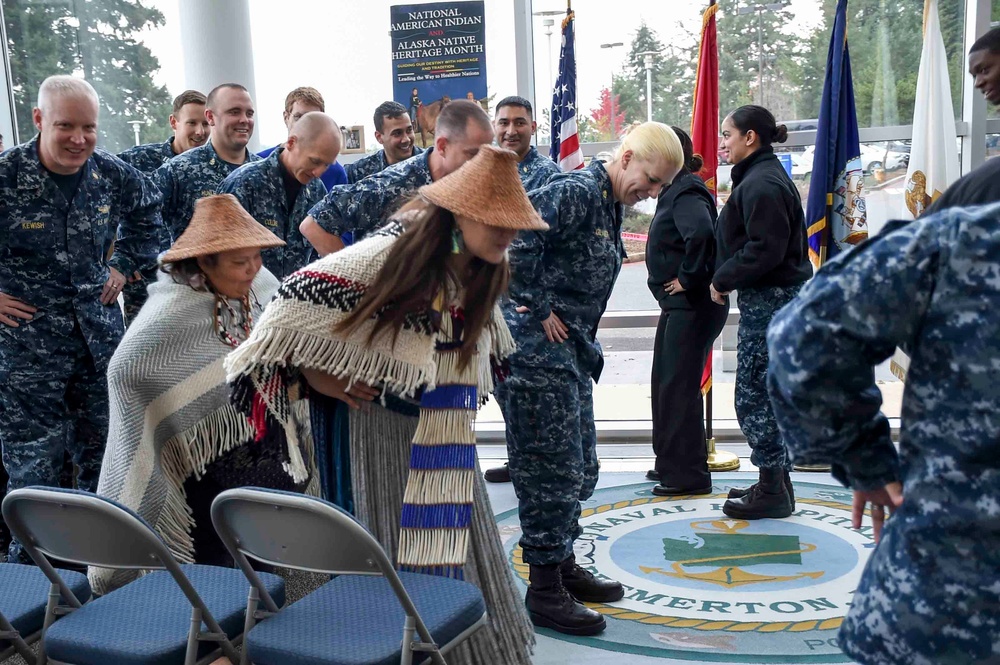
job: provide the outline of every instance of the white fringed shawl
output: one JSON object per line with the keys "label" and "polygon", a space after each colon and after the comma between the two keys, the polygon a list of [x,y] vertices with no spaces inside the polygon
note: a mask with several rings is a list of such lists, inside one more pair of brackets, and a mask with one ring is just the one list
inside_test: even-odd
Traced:
{"label": "white fringed shawl", "polygon": [[[232,352],[226,361],[227,380],[234,384],[234,400],[246,413],[255,394],[258,398],[257,408],[266,408],[268,417],[285,424],[288,396],[275,390],[281,381],[276,375],[287,368],[309,368],[373,386],[382,386],[390,393],[410,397],[419,389],[435,389],[438,376],[438,358],[435,352],[436,332],[429,316],[413,315],[407,317],[403,328],[395,339],[390,335],[380,335],[369,341],[375,322],[374,317],[349,335],[334,332],[334,328],[349,315],[382,267],[392,246],[402,229],[398,224],[389,224],[363,241],[313,262],[285,279],[276,297],[266,308],[247,341]],[[493,391],[493,375],[490,359],[501,360],[513,353],[515,345],[498,306],[494,305],[492,318],[478,339],[477,388],[483,399]]]}
{"label": "white fringed shawl", "polygon": [[[97,492],[134,510],[158,532],[181,563],[195,560],[190,533],[193,522],[183,489],[184,482],[193,475],[199,478],[209,464],[234,448],[252,441],[255,434],[246,417],[231,405],[222,362],[231,349],[218,337],[214,325],[215,296],[175,283],[171,277],[161,272],[156,283],[149,286],[149,298],[134,322],[129,327],[111,361],[108,372],[110,407],[109,435]],[[265,305],[276,291],[279,282],[263,267],[253,282],[251,299]],[[103,594],[134,576],[124,573],[112,575],[110,570],[91,568],[90,579],[95,590]]]}

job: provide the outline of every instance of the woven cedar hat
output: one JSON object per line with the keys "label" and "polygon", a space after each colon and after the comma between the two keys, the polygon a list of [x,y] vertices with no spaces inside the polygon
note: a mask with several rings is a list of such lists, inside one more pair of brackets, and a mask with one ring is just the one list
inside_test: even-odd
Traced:
{"label": "woven cedar hat", "polygon": [[278,247],[286,244],[252,217],[232,194],[220,194],[201,198],[196,201],[193,215],[186,229],[161,258],[162,263],[176,262],[185,259],[241,249]]}
{"label": "woven cedar hat", "polygon": [[518,157],[513,151],[484,144],[474,158],[465,163],[458,169],[440,180],[419,188],[419,194],[428,201],[455,214],[491,226],[512,229],[535,230],[545,231],[549,228],[533,207],[525,192],[517,171]]}

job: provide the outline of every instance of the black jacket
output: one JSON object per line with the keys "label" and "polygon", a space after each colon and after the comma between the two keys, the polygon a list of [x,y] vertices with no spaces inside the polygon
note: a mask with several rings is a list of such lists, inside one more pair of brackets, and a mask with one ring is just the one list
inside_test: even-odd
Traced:
{"label": "black jacket", "polygon": [[792,286],[806,281],[812,276],[812,268],[809,262],[804,214],[799,193],[771,148],[760,149],[734,166],[732,170],[733,192],[720,214],[716,230],[719,261],[712,283],[719,292],[726,292],[749,287]]}
{"label": "black jacket", "polygon": [[[649,230],[645,256],[650,290],[663,309],[696,307],[710,304],[709,289],[715,266],[716,243],[714,235],[717,216],[715,201],[701,178],[684,168],[678,175],[672,184],[661,192],[654,217]],[[675,278],[679,280],[686,291],[669,297],[663,285]]]}

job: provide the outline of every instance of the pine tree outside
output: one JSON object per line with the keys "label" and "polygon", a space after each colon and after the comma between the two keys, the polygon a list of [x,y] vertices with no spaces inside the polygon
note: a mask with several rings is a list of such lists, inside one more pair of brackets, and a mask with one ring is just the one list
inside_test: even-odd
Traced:
{"label": "pine tree outside", "polygon": [[21,142],[29,140],[36,134],[31,115],[40,83],[51,74],[69,74],[82,76],[94,86],[100,98],[99,135],[98,145],[105,150],[117,152],[135,144],[131,121],[143,122],[141,136],[144,143],[164,140],[172,134],[168,122],[172,97],[165,87],[154,82],[153,76],[160,67],[158,59],[139,38],[140,32],[164,27],[164,15],[148,3],[135,0],[2,0],[18,133]]}

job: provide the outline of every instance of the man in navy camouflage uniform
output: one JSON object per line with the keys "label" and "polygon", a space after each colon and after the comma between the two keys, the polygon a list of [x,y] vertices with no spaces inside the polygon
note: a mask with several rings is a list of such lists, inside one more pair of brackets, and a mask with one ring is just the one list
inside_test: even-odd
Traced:
{"label": "man in navy camouflage uniform", "polygon": [[433,148],[356,183],[334,187],[321,202],[314,206],[300,226],[302,233],[322,256],[343,248],[342,236],[349,233],[357,240],[380,226],[420,187],[431,183],[451,173],[477,154],[481,146],[493,141],[493,133],[489,118],[478,104],[463,99],[446,104],[437,118]]}
{"label": "man in navy camouflage uniform", "polygon": [[[519,158],[518,171],[523,185],[528,193],[542,186],[554,175],[561,172],[559,166],[546,156],[541,155],[531,143],[531,139],[537,129],[537,125],[532,116],[532,106],[528,100],[517,96],[508,96],[497,104],[494,125],[497,145],[515,151]],[[511,482],[509,464],[488,469],[484,474],[485,481],[495,483]]]}
{"label": "man in navy camouflage uniform", "polygon": [[[125,329],[116,300],[128,276],[155,263],[160,194],[139,172],[108,153],[96,149],[98,100],[92,86],[79,79],[57,75],[42,82],[33,118],[39,136],[0,155],[0,405],[0,437],[10,490],[32,485],[56,486],[67,455],[79,469],[75,484],[81,489],[95,491],[108,430],[107,365]],[[22,550],[15,541],[10,548],[11,560],[18,560]],[[106,259],[114,241],[114,255]]]}
{"label": "man in navy camouflage uniform", "polygon": [[193,213],[195,202],[204,196],[213,195],[223,180],[242,164],[260,160],[255,154],[249,152],[246,147],[253,133],[255,118],[254,105],[246,88],[233,82],[217,86],[209,93],[206,105],[206,116],[212,128],[210,139],[205,145],[188,151],[168,161],[155,172],[153,177],[163,196],[162,218],[171,236],[171,242],[175,241],[186,228]]}
{"label": "man in navy camouflage uniform", "polygon": [[382,171],[392,165],[420,154],[424,151],[415,145],[413,126],[405,107],[395,101],[386,101],[377,107],[374,114],[375,138],[384,148],[347,165],[346,170],[349,183],[355,183],[369,176]]}
{"label": "man in navy camouflage uniform", "polygon": [[[283,116],[283,120],[289,132],[296,122],[307,113],[318,112],[326,112],[325,101],[321,93],[315,87],[303,86],[294,89],[286,95]],[[326,192],[336,185],[347,184],[348,180],[346,169],[336,160],[328,168],[320,178]],[[267,158],[280,146],[273,146],[257,153],[260,158]]]}
{"label": "man in navy camouflage uniform", "polygon": [[[210,134],[210,128],[205,112],[206,96],[195,90],[187,90],[175,97],[169,120],[174,135],[166,141],[135,146],[119,153],[118,157],[144,174],[151,177],[158,168],[178,154],[205,144]],[[156,266],[146,275],[136,274],[130,279],[122,293],[126,326],[133,320],[145,302],[147,295],[147,284],[156,280]],[[159,232],[161,252],[168,249],[171,243],[169,231],[162,224]]]}
{"label": "man in navy camouflage uniform", "polygon": [[496,396],[505,418],[510,475],[518,498],[523,560],[530,565],[530,587],[525,600],[533,623],[569,634],[590,636],[606,628],[604,617],[580,603],[620,601],[624,592],[620,583],[599,579],[575,563],[572,544],[580,535],[580,502],[592,496],[598,477],[592,382],[600,378],[604,359],[596,333],[625,255],[621,233],[623,204],[633,205],[646,197],[656,197],[663,185],[674,177],[683,163],[683,151],[673,130],[660,123],[644,123],[627,135],[613,161],[606,166],[597,160],[582,170],[552,175],[548,184],[529,193],[532,203],[551,228],[545,232],[523,233],[511,248],[510,302],[504,304],[504,315],[518,349],[509,359],[509,376],[496,387]]}
{"label": "man in navy camouflage uniform", "polygon": [[263,264],[280,280],[310,262],[315,257],[312,247],[299,231],[299,224],[311,208],[325,196],[326,190],[319,178],[336,159],[340,150],[342,137],[339,127],[331,117],[320,111],[306,114],[294,124],[285,143],[263,160],[247,164],[230,174],[219,187],[219,193],[232,193],[254,218],[285,242],[285,246],[264,250],[262,254]]}
{"label": "man in navy camouflage uniform", "polygon": [[532,106],[528,100],[517,96],[508,96],[497,104],[494,125],[497,145],[514,151],[519,157],[518,171],[525,190],[529,192],[544,185],[552,175],[560,172],[559,166],[548,157],[540,154],[531,143],[537,127],[532,115]]}
{"label": "man in navy camouflage uniform", "polygon": [[[904,225],[893,225],[874,239],[826,264],[791,303],[777,314],[767,333],[770,360],[768,387],[777,421],[795,463],[831,463],[835,478],[854,489],[854,527],[868,504],[878,545],[867,565],[839,635],[845,654],[864,664],[1000,663],[1000,390],[996,368],[1000,352],[1000,281],[997,276],[1000,251],[1000,203],[981,207],[951,208]],[[897,345],[905,345],[912,352],[903,401],[899,452],[894,448],[872,367],[890,357]]]}
{"label": "man in navy camouflage uniform", "polygon": [[200,92],[195,90],[187,90],[174,98],[169,122],[174,134],[166,141],[135,146],[119,153],[118,157],[145,174],[149,175],[173,157],[194,148],[202,146],[209,138],[211,129],[206,116],[206,96]]}

